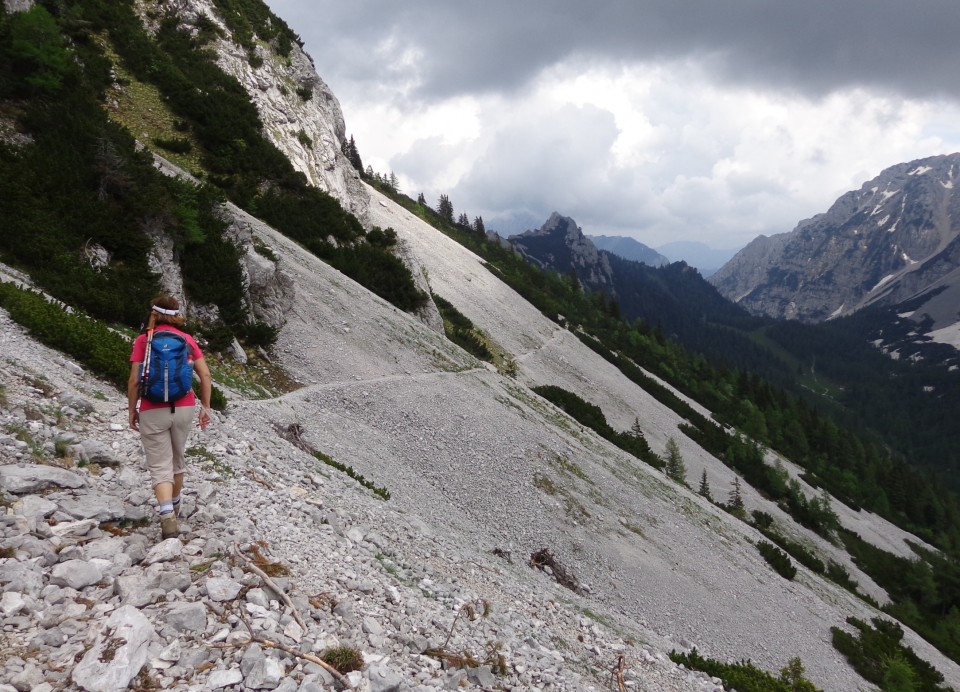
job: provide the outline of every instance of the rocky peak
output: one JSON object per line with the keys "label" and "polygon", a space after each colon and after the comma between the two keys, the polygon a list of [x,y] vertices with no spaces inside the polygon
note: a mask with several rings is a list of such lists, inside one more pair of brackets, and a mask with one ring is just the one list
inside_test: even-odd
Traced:
{"label": "rocky peak", "polygon": [[593,289],[601,289],[613,296],[613,274],[608,257],[605,252],[599,251],[595,245],[582,231],[573,218],[562,215],[555,211],[541,227],[510,238],[511,244],[530,260],[541,266],[562,273],[567,273],[573,270],[581,282]]}
{"label": "rocky peak", "polygon": [[722,294],[756,314],[815,322],[850,313],[870,303],[893,305],[917,293],[956,269],[956,263],[932,261],[945,253],[955,252],[960,232],[960,200],[956,186],[960,172],[960,153],[934,157],[891,166],[865,185],[840,197],[827,212],[799,223],[790,233],[756,239],[709,279]]}

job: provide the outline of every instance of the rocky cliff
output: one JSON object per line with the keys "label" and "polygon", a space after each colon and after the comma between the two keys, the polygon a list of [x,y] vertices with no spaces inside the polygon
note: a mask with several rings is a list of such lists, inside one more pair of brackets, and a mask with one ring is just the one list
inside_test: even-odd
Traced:
{"label": "rocky cliff", "polygon": [[[960,153],[913,161],[890,167],[863,186],[840,197],[827,212],[800,223],[791,233],[756,239],[709,279],[727,297],[755,314],[814,322],[850,313],[868,304],[893,305],[927,294],[931,300],[946,291],[953,296],[960,279],[958,259],[960,239],[960,195],[957,188],[960,176]],[[957,321],[956,313],[941,306],[942,298],[925,311],[922,300],[918,315],[927,314],[934,319],[935,328],[943,328]]]}
{"label": "rocky cliff", "polygon": [[[347,209],[365,223],[370,198],[357,173],[341,150],[346,137],[345,122],[338,100],[317,73],[312,60],[297,43],[292,44],[289,56],[281,56],[267,43],[257,41],[254,50],[258,60],[251,61],[249,52],[231,38],[231,33],[213,0],[176,0],[167,4],[178,13],[184,25],[196,31],[201,18],[211,21],[220,29],[221,35],[216,41],[217,62],[224,71],[236,78],[246,90],[258,111],[268,138],[312,184],[334,196]],[[139,2],[140,14],[146,25],[150,27],[150,3]]]}

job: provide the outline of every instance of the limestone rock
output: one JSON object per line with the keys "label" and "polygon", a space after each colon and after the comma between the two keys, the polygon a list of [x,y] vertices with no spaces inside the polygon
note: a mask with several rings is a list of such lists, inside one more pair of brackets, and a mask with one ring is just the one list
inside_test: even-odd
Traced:
{"label": "limestone rock", "polygon": [[138,674],[148,658],[148,645],[155,636],[155,631],[145,616],[133,606],[121,606],[107,619],[105,628],[97,637],[93,645],[73,670],[71,679],[82,688],[91,692],[125,689]]}

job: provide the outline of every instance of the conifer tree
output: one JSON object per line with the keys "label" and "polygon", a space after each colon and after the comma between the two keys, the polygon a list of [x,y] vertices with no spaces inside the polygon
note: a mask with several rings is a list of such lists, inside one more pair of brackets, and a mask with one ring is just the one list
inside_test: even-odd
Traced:
{"label": "conifer tree", "polygon": [[746,511],[742,496],[741,484],[738,476],[735,476],[734,484],[729,494],[729,506],[731,513],[741,518],[746,515]]}
{"label": "conifer tree", "polygon": [[446,194],[441,194],[438,202],[437,213],[444,219],[451,223],[454,221],[454,211],[453,206],[449,198]]}
{"label": "conifer tree", "polygon": [[423,207],[426,207],[427,205],[424,194],[422,192],[418,194],[417,200],[417,204]]}
{"label": "conifer tree", "polygon": [[[353,136],[351,135],[348,141],[344,142],[342,146],[342,151],[356,171],[357,170],[360,174],[364,172],[363,165]],[[372,168],[367,174],[372,173]]]}
{"label": "conifer tree", "polygon": [[478,216],[474,218],[473,229],[478,235],[485,236],[486,232],[482,216]]}
{"label": "conifer tree", "polygon": [[712,502],[713,500],[708,482],[706,469],[704,467],[702,474],[698,490],[698,494],[699,494],[708,500]]}
{"label": "conifer tree", "polygon": [[457,224],[462,227],[469,228],[469,220],[467,214],[462,211],[458,218]]}
{"label": "conifer tree", "polygon": [[670,437],[666,445],[666,452],[667,456],[665,470],[666,475],[678,483],[685,484],[686,468],[677,443],[675,439]]}

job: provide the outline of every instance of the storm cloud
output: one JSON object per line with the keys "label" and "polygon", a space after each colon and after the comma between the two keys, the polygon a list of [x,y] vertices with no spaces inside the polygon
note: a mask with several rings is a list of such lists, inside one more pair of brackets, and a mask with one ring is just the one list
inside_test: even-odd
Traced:
{"label": "storm cloud", "polygon": [[449,195],[456,209],[510,231],[541,224],[553,210],[573,216],[589,233],[630,235],[652,245],[678,239],[702,240],[717,246],[742,245],[759,233],[784,232],[891,164],[960,149],[960,8],[955,1],[822,0],[794,3],[760,0],[632,2],[555,0],[396,3],[385,0],[268,0],[269,4],[303,38],[320,74],[342,102],[348,130],[355,135],[363,158],[380,172],[395,171],[408,194]]}

